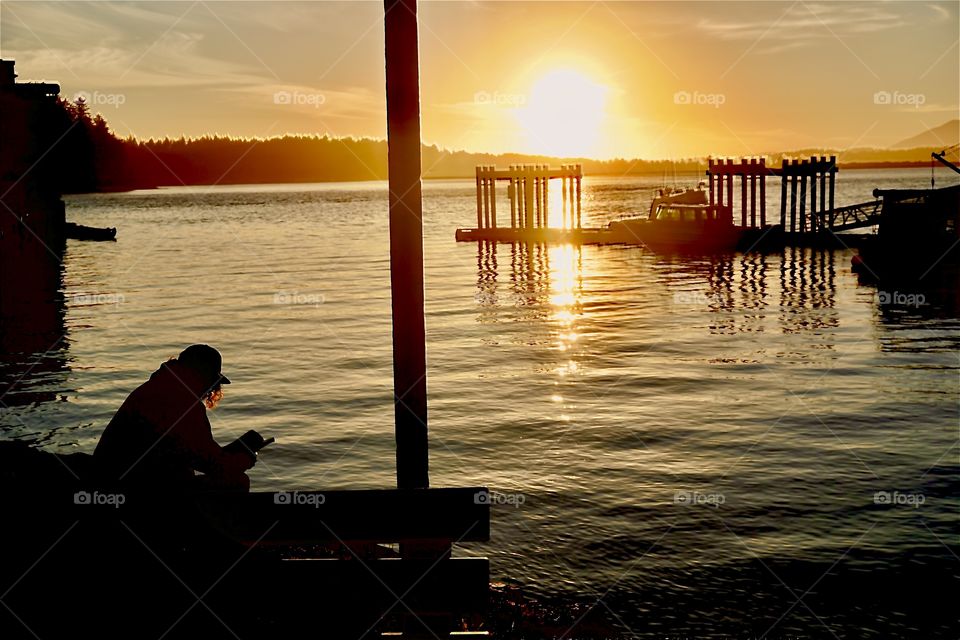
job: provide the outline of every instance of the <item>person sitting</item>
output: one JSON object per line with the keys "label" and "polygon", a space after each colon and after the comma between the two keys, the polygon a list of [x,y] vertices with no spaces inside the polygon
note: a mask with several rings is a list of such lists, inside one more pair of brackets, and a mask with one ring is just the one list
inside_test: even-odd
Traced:
{"label": "person sitting", "polygon": [[256,453],[247,447],[235,446],[221,447],[214,439],[206,410],[215,408],[223,395],[222,386],[231,382],[221,373],[222,357],[217,350],[205,344],[193,344],[163,364],[141,385],[128,396],[105,429],[94,452],[94,459],[102,478],[109,483],[153,490],[194,490],[213,489],[249,491],[250,481],[245,472],[256,464]]}

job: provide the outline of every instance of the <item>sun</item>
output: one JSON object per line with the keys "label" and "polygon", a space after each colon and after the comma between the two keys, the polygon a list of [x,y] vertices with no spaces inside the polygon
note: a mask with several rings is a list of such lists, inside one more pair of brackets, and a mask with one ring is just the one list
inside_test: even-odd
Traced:
{"label": "sun", "polygon": [[545,155],[573,157],[596,155],[599,150],[601,129],[606,115],[607,87],[595,82],[585,75],[572,69],[558,69],[543,75],[532,85],[524,105],[516,110],[516,116],[526,140],[526,150],[530,153]]}

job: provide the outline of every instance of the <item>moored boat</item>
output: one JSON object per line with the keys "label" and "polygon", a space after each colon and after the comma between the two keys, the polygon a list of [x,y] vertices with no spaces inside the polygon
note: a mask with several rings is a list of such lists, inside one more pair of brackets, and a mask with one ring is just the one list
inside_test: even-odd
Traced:
{"label": "moored boat", "polygon": [[644,245],[656,251],[700,253],[710,253],[734,250],[741,238],[743,230],[733,225],[732,209],[728,206],[708,204],[706,192],[701,185],[694,189],[687,189],[667,191],[661,189],[654,198],[647,218],[629,218],[610,222],[608,228],[612,241]]}

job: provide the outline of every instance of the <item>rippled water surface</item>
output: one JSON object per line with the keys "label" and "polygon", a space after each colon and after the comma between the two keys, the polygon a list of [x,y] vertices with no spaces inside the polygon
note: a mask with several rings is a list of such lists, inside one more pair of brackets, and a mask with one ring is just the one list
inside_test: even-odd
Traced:
{"label": "rippled water surface", "polygon": [[[486,485],[523,503],[493,507],[493,542],[466,551],[491,556],[494,577],[546,602],[594,605],[613,625],[640,635],[761,637],[958,636],[953,616],[926,596],[958,587],[960,337],[956,293],[908,291],[921,304],[883,305],[876,286],[859,283],[850,270],[851,250],[788,249],[783,252],[681,260],[623,246],[485,246],[454,242],[454,229],[475,220],[473,181],[437,181],[426,184],[424,202],[432,483],[437,486]],[[385,184],[366,183],[169,189],[68,197],[68,217],[81,224],[118,226],[118,243],[68,243],[61,292],[24,332],[28,353],[9,355],[2,372],[8,391],[0,424],[5,438],[35,439],[52,448],[90,450],[118,405],[158,364],[192,342],[208,342],[221,349],[232,385],[211,419],[222,442],[253,428],[277,438],[251,474],[257,489],[390,487],[394,480],[390,309]],[[655,180],[597,178],[584,181],[585,225],[647,209]],[[845,172],[839,174],[838,205],[870,199],[874,186],[927,186],[929,171]]]}

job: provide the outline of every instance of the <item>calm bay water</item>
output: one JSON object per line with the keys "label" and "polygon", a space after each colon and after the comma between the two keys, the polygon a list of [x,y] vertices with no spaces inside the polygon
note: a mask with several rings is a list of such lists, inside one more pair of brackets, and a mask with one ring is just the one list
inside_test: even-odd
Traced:
{"label": "calm bay water", "polygon": [[[932,596],[960,586],[958,547],[960,340],[956,293],[907,291],[923,304],[880,305],[877,287],[859,283],[849,267],[853,251],[787,250],[782,253],[686,259],[659,256],[635,247],[491,246],[454,242],[454,229],[476,219],[473,181],[438,181],[425,184],[424,202],[432,485],[486,485],[523,503],[493,507],[493,541],[465,551],[491,556],[493,577],[562,612],[594,610],[610,624],[640,636],[821,637],[957,637],[959,624]],[[66,330],[64,345],[13,356],[1,374],[9,386],[0,423],[5,438],[34,439],[53,449],[90,451],[122,399],[166,359],[194,341],[219,347],[233,383],[211,419],[221,442],[254,428],[277,438],[251,474],[255,489],[391,487],[394,483],[388,238],[384,183],[227,186],[69,197],[68,218],[83,224],[119,227],[117,244],[70,242],[64,262],[62,321],[25,329],[37,344]],[[585,179],[584,225],[646,210],[658,179]],[[870,200],[873,187],[928,187],[929,170],[839,172],[837,205]],[[876,492],[886,492],[893,504],[876,504]],[[778,210],[776,189],[771,189],[769,210]]]}

